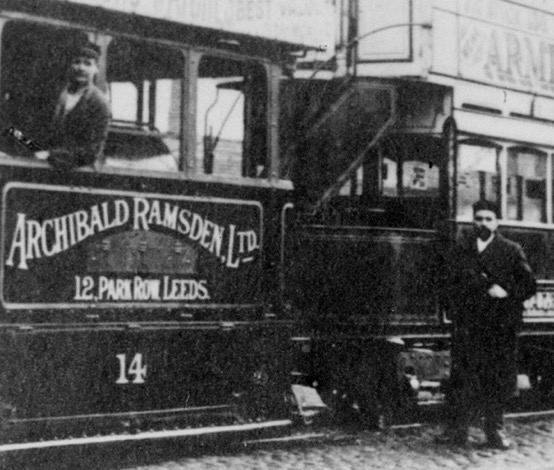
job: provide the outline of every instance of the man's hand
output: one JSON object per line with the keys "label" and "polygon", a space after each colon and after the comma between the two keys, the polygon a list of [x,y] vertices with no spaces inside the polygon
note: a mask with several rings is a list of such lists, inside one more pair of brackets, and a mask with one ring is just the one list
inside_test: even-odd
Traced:
{"label": "man's hand", "polygon": [[493,284],[487,291],[490,297],[495,298],[505,298],[509,295],[508,294],[505,289],[504,289],[500,286],[497,284]]}
{"label": "man's hand", "polygon": [[48,159],[50,155],[50,152],[47,150],[41,150],[43,151],[38,151],[34,153],[35,158],[43,161]]}

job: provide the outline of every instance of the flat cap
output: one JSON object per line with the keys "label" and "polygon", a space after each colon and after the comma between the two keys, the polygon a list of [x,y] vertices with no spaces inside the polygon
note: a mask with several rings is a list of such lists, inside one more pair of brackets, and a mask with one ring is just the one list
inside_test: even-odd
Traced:
{"label": "flat cap", "polygon": [[88,41],[81,41],[75,44],[75,46],[72,51],[72,57],[87,57],[97,59],[100,57],[101,50],[99,46],[87,40]]}
{"label": "flat cap", "polygon": [[494,213],[498,218],[499,215],[499,210],[498,205],[494,202],[489,200],[483,199],[481,199],[473,204],[473,212],[475,213],[482,210],[490,211]]}

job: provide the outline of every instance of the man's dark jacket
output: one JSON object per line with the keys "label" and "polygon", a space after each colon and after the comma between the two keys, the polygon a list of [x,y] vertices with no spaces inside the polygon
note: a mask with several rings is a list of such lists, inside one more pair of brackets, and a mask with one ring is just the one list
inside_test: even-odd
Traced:
{"label": "man's dark jacket", "polygon": [[[517,369],[516,355],[517,341],[517,332],[522,322],[523,302],[536,292],[536,283],[532,272],[522,248],[516,243],[497,234],[484,251],[478,254],[476,237],[469,236],[461,240],[454,249],[450,260],[446,293],[446,300],[452,323],[452,372],[453,386],[464,389],[466,393],[485,394],[485,399],[490,399],[495,402],[502,402],[514,394]],[[492,284],[498,284],[507,291],[508,297],[501,299],[491,298],[487,292]]]}
{"label": "man's dark jacket", "polygon": [[64,116],[59,102],[55,113],[51,131],[50,152],[49,162],[57,168],[65,170],[86,165],[92,165],[101,154],[107,136],[110,113],[109,105],[103,94],[96,86],[92,85],[85,92],[73,109]]}

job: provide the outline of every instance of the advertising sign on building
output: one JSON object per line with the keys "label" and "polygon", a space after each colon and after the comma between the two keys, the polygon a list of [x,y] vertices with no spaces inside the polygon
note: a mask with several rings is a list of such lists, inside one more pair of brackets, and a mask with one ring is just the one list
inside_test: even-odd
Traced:
{"label": "advertising sign on building", "polygon": [[459,3],[459,73],[461,77],[475,81],[527,91],[532,90],[540,94],[554,94],[554,15],[534,8],[529,8],[509,2],[497,0],[464,0]]}

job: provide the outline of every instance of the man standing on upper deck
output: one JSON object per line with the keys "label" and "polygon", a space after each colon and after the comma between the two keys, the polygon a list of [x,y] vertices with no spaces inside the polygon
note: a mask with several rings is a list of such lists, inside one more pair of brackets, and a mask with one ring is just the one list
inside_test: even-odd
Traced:
{"label": "man standing on upper deck", "polygon": [[517,365],[516,349],[517,343],[517,332],[522,320],[523,301],[532,296],[536,290],[535,280],[522,248],[516,243],[505,238],[498,233],[497,206],[493,202],[482,200],[473,205],[474,225],[472,233],[463,239],[455,246],[447,268],[445,296],[452,322],[452,362],[450,386],[447,396],[448,414],[446,433],[436,439],[440,442],[461,445],[467,444],[469,427],[478,410],[484,415],[484,429],[488,445],[494,448],[507,449],[510,444],[503,434],[503,416],[507,400],[513,396],[516,389]]}
{"label": "man standing on upper deck", "polygon": [[92,165],[101,154],[107,135],[110,116],[110,110],[108,102],[101,90],[94,84],[98,69],[98,63],[100,55],[100,48],[89,41],[76,45],[68,71],[68,81],[57,102],[52,123],[48,145],[48,150],[35,151],[35,157],[41,160],[48,160],[51,165],[59,169],[64,170],[86,165]]}

